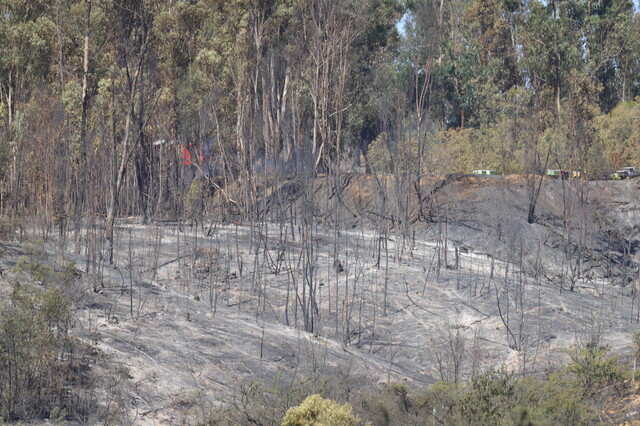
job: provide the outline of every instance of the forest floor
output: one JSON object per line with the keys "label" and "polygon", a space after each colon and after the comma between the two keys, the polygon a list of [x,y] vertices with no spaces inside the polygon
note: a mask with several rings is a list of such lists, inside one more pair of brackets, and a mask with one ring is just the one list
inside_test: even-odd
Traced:
{"label": "forest floor", "polygon": [[[122,418],[135,424],[190,423],[205,416],[207,408],[236,403],[237,390],[255,380],[268,386],[290,386],[312,373],[331,372],[367,384],[400,383],[416,390],[437,380],[467,380],[474,374],[492,368],[506,368],[518,374],[545,373],[568,361],[568,350],[596,335],[623,359],[630,357],[632,333],[638,326],[638,302],[632,289],[637,278],[635,251],[639,181],[590,182],[567,197],[567,182],[545,180],[538,203],[537,222],[527,224],[527,177],[463,177],[452,181],[431,194],[441,208],[438,220],[422,225],[384,227],[374,221],[379,207],[372,180],[347,182],[339,220],[319,220],[305,227],[300,219],[249,224],[218,224],[206,227],[164,222],[144,225],[133,219],[118,222],[113,266],[82,248],[77,255],[72,243],[51,239],[43,245],[50,253],[75,262],[86,284],[77,307],[75,336],[96,346],[105,357],[104,369],[118,372],[119,386],[110,386],[113,374],[100,385],[106,406],[110,400],[128,407]],[[24,250],[10,244],[1,261],[7,272]],[[312,284],[317,291],[314,303],[306,313],[302,308]],[[570,251],[557,241],[580,240],[580,254]],[[420,205],[406,203],[406,215],[416,217]],[[323,200],[322,183],[318,183],[318,199]]]}

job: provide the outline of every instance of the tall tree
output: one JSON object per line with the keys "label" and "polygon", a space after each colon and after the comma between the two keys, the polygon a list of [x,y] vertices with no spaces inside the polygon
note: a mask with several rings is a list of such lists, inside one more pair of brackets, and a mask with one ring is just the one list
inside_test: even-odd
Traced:
{"label": "tall tree", "polygon": [[[117,172],[111,185],[105,228],[105,236],[109,244],[109,261],[113,261],[113,250],[114,224],[119,202],[119,198],[128,164],[133,153],[142,136],[143,127],[134,128],[136,103],[142,95],[140,89],[144,64],[151,35],[149,18],[144,8],[137,10],[130,9],[126,2],[115,4],[113,11],[118,30],[117,45],[119,67],[122,75],[124,89],[126,114],[124,118],[124,128],[120,145],[120,152],[116,154],[114,145],[113,159],[118,158]],[[117,138],[114,134],[114,144]]]}
{"label": "tall tree", "polygon": [[[29,102],[36,88],[46,84],[52,76],[51,61],[53,46],[54,23],[48,15],[48,2],[42,1],[27,2],[12,0],[2,0],[0,4],[0,37],[3,41],[0,45],[0,98],[5,106],[8,134],[8,149],[11,160],[9,179],[9,194],[18,194],[19,164],[19,155],[21,140],[24,136],[21,130],[24,123],[16,119],[20,116],[21,108]],[[13,198],[12,203],[15,208],[19,201]]]}

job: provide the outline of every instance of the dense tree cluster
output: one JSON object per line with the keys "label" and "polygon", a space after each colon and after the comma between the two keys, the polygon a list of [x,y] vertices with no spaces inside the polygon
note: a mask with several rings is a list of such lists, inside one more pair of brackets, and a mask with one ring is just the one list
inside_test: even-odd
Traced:
{"label": "dense tree cluster", "polygon": [[11,214],[33,213],[62,228],[83,218],[107,217],[107,238],[115,215],[172,216],[183,214],[191,180],[196,174],[209,180],[203,187],[245,218],[257,212],[257,192],[267,176],[280,173],[302,175],[360,166],[363,158],[374,172],[468,172],[474,168],[494,168],[506,173],[540,172],[547,167],[589,170],[593,174],[638,162],[640,72],[640,19],[632,1],[594,0],[258,0],[170,0],[73,0],[37,1],[0,0],[0,210]]}

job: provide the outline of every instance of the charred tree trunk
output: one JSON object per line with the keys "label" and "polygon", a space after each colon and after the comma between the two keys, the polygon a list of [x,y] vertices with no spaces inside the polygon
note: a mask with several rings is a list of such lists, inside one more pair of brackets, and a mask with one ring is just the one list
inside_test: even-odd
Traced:
{"label": "charred tree trunk", "polygon": [[[119,201],[119,197],[123,184],[128,162],[138,143],[144,126],[140,129],[133,141],[131,139],[131,133],[132,121],[134,118],[136,98],[139,92],[138,87],[148,45],[150,37],[148,31],[144,31],[145,36],[142,40],[139,50],[138,59],[132,75],[127,68],[127,74],[129,78],[128,85],[128,108],[125,120],[125,127],[118,167],[115,177],[115,182],[111,187],[107,212],[105,228],[105,235],[108,245],[108,250],[109,262],[113,263],[113,240],[115,216],[117,213]],[[115,150],[113,156],[117,157]],[[143,26],[147,24],[143,22]]]}

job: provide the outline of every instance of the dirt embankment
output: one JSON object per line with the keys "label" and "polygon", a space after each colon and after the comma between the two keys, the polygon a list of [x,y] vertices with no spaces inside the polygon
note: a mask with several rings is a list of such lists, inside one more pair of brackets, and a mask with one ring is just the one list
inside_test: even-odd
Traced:
{"label": "dirt embankment", "polygon": [[[388,228],[390,233],[397,235],[419,231],[428,232],[439,238],[443,234],[455,244],[472,248],[478,252],[488,253],[506,260],[514,254],[514,244],[522,248],[525,263],[537,264],[550,270],[550,274],[559,274],[557,267],[561,258],[577,260],[580,264],[576,274],[602,278],[621,277],[629,280],[629,272],[638,263],[637,251],[640,246],[640,222],[639,211],[640,179],[617,181],[561,180],[533,175],[488,176],[458,175],[429,176],[418,181],[414,176],[343,175],[337,178],[327,177],[315,180],[316,218],[334,225],[348,223],[355,228],[361,221],[368,228]],[[528,223],[529,208],[535,204],[533,223]],[[287,200],[301,198],[297,192],[287,194]]]}

